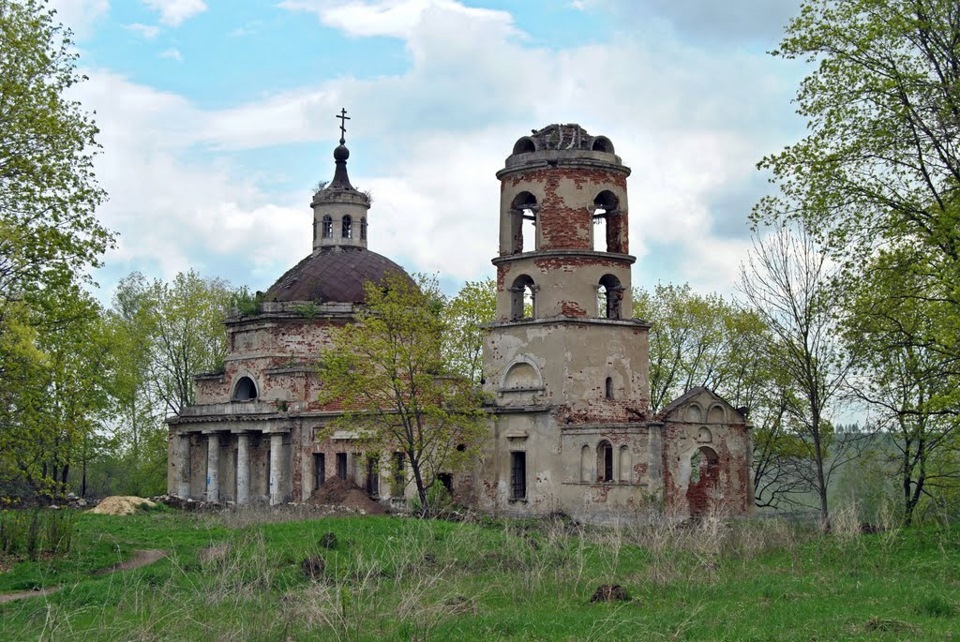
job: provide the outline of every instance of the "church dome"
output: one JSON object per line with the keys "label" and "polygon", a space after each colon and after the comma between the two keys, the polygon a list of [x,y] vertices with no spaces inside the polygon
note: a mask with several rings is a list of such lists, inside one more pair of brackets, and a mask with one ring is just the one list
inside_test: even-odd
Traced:
{"label": "church dome", "polygon": [[402,267],[384,256],[363,247],[349,247],[326,247],[302,260],[278,279],[265,293],[265,301],[294,302],[300,301],[323,303],[363,303],[366,299],[364,284],[369,281],[380,282],[389,274],[399,273],[410,279]]}

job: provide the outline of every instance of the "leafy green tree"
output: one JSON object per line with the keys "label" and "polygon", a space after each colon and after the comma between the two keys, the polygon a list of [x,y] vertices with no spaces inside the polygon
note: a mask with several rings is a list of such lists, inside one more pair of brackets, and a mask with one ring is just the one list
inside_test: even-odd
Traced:
{"label": "leafy green tree", "polygon": [[367,304],[357,315],[357,322],[338,329],[332,337],[331,346],[320,353],[319,365],[323,388],[319,400],[343,408],[343,415],[331,426],[350,430],[373,451],[402,450],[411,469],[419,501],[425,515],[433,509],[430,491],[441,472],[454,472],[475,454],[479,438],[487,425],[482,400],[471,379],[460,373],[443,353],[451,329],[443,312],[444,299],[434,279],[421,278],[419,286],[401,274],[392,274],[381,284],[366,283]]}
{"label": "leafy green tree", "polygon": [[29,324],[32,333],[20,347],[28,352],[20,370],[11,372],[18,387],[6,403],[0,442],[4,486],[9,488],[18,484],[32,494],[56,497],[65,493],[73,467],[79,463],[84,471],[90,454],[84,447],[103,424],[109,408],[106,384],[111,352],[102,324],[99,305],[75,284],[55,292],[43,291],[47,296],[34,299],[35,304]]}
{"label": "leafy green tree", "polygon": [[112,242],[112,235],[96,220],[95,209],[106,197],[95,181],[92,160],[98,146],[95,140],[96,127],[77,102],[66,98],[67,91],[83,79],[76,71],[69,31],[54,21],[53,12],[36,0],[0,0],[0,177],[0,301],[7,301],[46,283],[71,281],[90,267],[98,267],[102,253]]}
{"label": "leafy green tree", "polygon": [[487,279],[465,283],[456,296],[444,306],[444,318],[448,331],[445,335],[444,353],[452,369],[479,385],[482,373],[483,324],[496,320],[496,283],[492,278]]}
{"label": "leafy green tree", "polygon": [[[927,446],[952,442],[927,439],[944,433],[960,412],[960,393],[955,383],[960,370],[960,263],[960,149],[956,144],[960,127],[960,14],[953,0],[805,0],[799,15],[791,22],[775,55],[817,63],[801,84],[795,101],[808,123],[807,137],[762,161],[759,167],[771,171],[780,192],[762,200],[753,211],[754,222],[771,222],[783,217],[802,221],[842,269],[836,274],[832,296],[843,303],[848,343],[865,363],[853,389],[897,436],[903,458],[904,508],[908,517],[924,492],[929,464]],[[946,479],[952,476],[951,466],[937,466]]]}
{"label": "leafy green tree", "polygon": [[939,325],[949,324],[950,307],[937,300],[922,300],[917,294],[929,291],[924,274],[898,269],[904,259],[887,250],[872,261],[872,269],[864,275],[864,283],[850,295],[844,333],[850,350],[858,354],[860,367],[851,387],[854,394],[868,406],[892,447],[885,453],[893,455],[894,469],[899,477],[904,521],[908,525],[912,523],[916,510],[925,497],[941,504],[951,488],[960,486],[960,422],[945,400],[951,398],[960,383],[953,357],[923,338],[937,334]]}
{"label": "leafy green tree", "polygon": [[114,361],[109,388],[115,420],[109,455],[101,461],[102,469],[97,472],[100,488],[110,488],[115,492],[150,494],[161,492],[165,485],[166,437],[165,416],[179,412],[194,401],[193,375],[222,368],[227,348],[224,321],[239,293],[222,279],[204,278],[191,271],[176,275],[171,282],[149,281],[140,273],[132,273],[120,281],[115,292],[112,308],[106,313],[106,323],[114,353]]}

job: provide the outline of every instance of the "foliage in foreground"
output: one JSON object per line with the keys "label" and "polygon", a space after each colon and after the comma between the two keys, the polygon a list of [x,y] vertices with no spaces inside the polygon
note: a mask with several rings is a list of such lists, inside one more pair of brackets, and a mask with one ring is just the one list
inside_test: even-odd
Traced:
{"label": "foliage in foreground", "polygon": [[444,352],[454,327],[443,311],[445,302],[435,279],[421,278],[419,286],[403,274],[390,274],[380,284],[366,283],[366,306],[357,313],[357,322],[338,329],[331,335],[331,343],[319,355],[319,367],[324,385],[319,397],[321,402],[342,410],[343,414],[330,425],[353,431],[372,452],[400,452],[409,465],[420,505],[425,515],[432,511],[430,490],[442,473],[458,471],[475,453],[487,419],[473,381],[460,373]]}
{"label": "foliage in foreground", "polygon": [[[813,639],[947,639],[959,629],[960,584],[954,571],[960,561],[960,538],[953,530],[895,529],[863,536],[854,511],[836,510],[832,535],[777,520],[728,522],[710,518],[695,526],[663,521],[646,526],[587,528],[565,520],[448,522],[384,517],[314,518],[293,512],[229,512],[213,515],[166,513],[121,517],[81,515],[72,552],[64,562],[24,563],[0,577],[0,592],[61,584],[60,593],[0,605],[1,639],[145,639],[578,639],[808,640]],[[170,556],[149,567],[108,576],[91,573],[143,548],[165,548]],[[618,584],[626,591],[627,601],[590,603],[600,584]]]}

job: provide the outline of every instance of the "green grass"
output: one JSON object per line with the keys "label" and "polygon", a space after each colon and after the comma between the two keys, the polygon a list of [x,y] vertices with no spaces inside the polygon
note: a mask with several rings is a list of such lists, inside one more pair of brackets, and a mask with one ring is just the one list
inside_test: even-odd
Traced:
{"label": "green grass", "polygon": [[[872,535],[824,535],[772,520],[682,527],[663,523],[645,527],[585,528],[558,521],[457,523],[385,517],[316,518],[287,514],[224,513],[219,515],[159,512],[122,517],[80,514],[71,551],[65,559],[18,563],[0,577],[0,592],[62,585],[58,593],[0,605],[0,639],[89,640],[629,640],[947,640],[960,638],[960,535],[948,530],[898,530]],[[103,575],[93,573],[130,557],[135,549],[165,549],[170,557],[145,568]],[[600,584],[619,584],[629,592],[629,602],[591,603],[590,598]],[[322,559],[323,573],[314,580],[303,574],[302,563],[308,557]],[[323,545],[327,533],[336,534],[336,547]]]}

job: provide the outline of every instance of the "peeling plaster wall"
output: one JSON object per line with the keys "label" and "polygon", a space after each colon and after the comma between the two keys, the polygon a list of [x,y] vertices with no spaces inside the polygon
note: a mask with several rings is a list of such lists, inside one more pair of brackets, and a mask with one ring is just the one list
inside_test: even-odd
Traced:
{"label": "peeling plaster wall", "polygon": [[[558,423],[634,422],[646,419],[648,408],[648,359],[647,326],[629,321],[601,321],[581,322],[562,320],[558,321],[535,321],[491,327],[485,338],[483,354],[485,391],[501,407],[528,406],[557,406]],[[539,377],[529,382],[512,380],[519,364],[525,364]],[[612,398],[606,398],[606,380],[609,376],[612,386]]]}
{"label": "peeling plaster wall", "polygon": [[[671,514],[681,517],[717,512],[722,515],[736,515],[751,514],[754,510],[752,467],[752,445],[748,426],[734,409],[724,404],[714,395],[706,392],[674,409],[664,420],[663,482],[665,508]],[[716,477],[709,484],[693,483],[691,479],[693,455],[702,448],[708,449],[717,455]],[[711,408],[710,413],[700,413],[702,408]]]}

